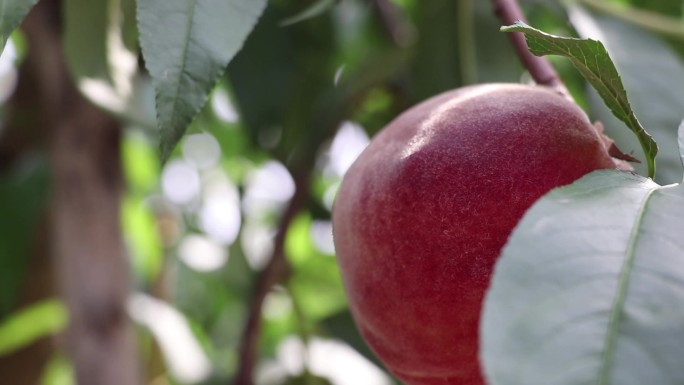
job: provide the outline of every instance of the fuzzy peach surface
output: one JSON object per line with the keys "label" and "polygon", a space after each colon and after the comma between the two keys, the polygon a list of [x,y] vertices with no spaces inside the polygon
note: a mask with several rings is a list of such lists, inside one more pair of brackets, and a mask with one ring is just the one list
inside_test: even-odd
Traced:
{"label": "fuzzy peach surface", "polygon": [[478,362],[478,325],[482,303],[497,258],[510,233],[526,210],[540,197],[553,188],[570,183],[592,170],[615,167],[583,110],[546,88],[511,84],[489,84],[463,88],[438,95],[410,109],[398,117],[376,136],[347,173],[340,188],[333,212],[333,229],[335,245],[351,310],[360,331],[372,349],[396,376],[409,385],[484,385]]}

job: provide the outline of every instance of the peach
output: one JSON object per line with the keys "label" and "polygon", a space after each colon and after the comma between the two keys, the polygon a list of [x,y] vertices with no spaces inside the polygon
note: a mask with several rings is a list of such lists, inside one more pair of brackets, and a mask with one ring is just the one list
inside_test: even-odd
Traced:
{"label": "peach", "polygon": [[335,246],[351,311],[362,335],[376,354],[398,378],[411,385],[479,385],[484,383],[478,362],[478,326],[482,304],[497,258],[509,235],[526,210],[539,198],[553,188],[568,184],[596,169],[614,168],[614,162],[605,149],[598,134],[583,111],[572,102],[544,87],[509,84],[486,84],[461,88],[438,95],[404,112],[378,134],[345,175],[333,208],[333,229]]}

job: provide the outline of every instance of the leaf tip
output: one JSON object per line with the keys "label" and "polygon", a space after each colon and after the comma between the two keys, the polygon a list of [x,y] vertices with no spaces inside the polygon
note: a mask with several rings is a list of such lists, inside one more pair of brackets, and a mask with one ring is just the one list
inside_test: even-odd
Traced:
{"label": "leaf tip", "polygon": [[161,144],[159,149],[159,153],[160,167],[164,167],[170,157],[170,151],[165,148],[165,147],[167,147],[162,144]]}
{"label": "leaf tip", "polygon": [[160,135],[159,152],[160,165],[163,167],[167,162],[170,158],[172,153],[178,142],[178,140],[173,140],[176,138],[171,138],[166,135],[162,131],[162,135]]}
{"label": "leaf tip", "polygon": [[531,27],[530,26],[520,20],[516,20],[513,24],[505,26],[501,26],[500,29],[501,32],[519,32],[523,29]]}

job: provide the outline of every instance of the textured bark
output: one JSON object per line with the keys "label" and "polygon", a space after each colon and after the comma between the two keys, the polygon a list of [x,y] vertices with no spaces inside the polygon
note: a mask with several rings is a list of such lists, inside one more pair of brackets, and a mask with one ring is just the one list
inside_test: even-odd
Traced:
{"label": "textured bark", "polygon": [[[523,64],[538,85],[539,84],[550,87],[571,101],[573,100],[567,88],[549,61],[545,58],[536,56],[530,53],[523,33],[517,32],[507,34],[518,56]],[[494,11],[501,21],[503,25],[511,25],[519,21],[527,22],[521,8],[517,0],[493,0]]]}
{"label": "textured bark", "polygon": [[[0,139],[0,173],[10,171],[24,156],[37,152],[44,153],[50,127],[45,111],[45,101],[40,91],[44,76],[40,71],[42,60],[38,52],[30,50],[18,71],[18,83],[6,106],[7,115]],[[21,309],[43,300],[56,297],[55,272],[50,243],[51,222],[47,210],[36,225],[26,254],[9,258],[26,258],[26,276],[19,289],[14,309]],[[55,353],[56,344],[52,337],[45,337],[7,355],[0,356],[0,372],[3,378],[12,379],[12,383],[23,385],[39,385],[46,365]]]}
{"label": "textured bark", "polygon": [[71,321],[67,333],[67,344],[70,354],[76,365],[79,384],[136,384],[138,375],[131,323],[126,314],[125,305],[130,286],[129,266],[125,257],[119,221],[121,179],[119,141],[121,132],[117,123],[75,94],[73,114],[59,125],[52,146],[55,177],[53,211],[54,251],[57,263],[59,286],[68,306]]}
{"label": "textured bark", "polygon": [[70,315],[70,321],[64,340],[66,350],[75,367],[77,383],[87,385],[131,385],[140,383],[135,342],[133,338],[133,328],[125,307],[131,285],[129,266],[125,254],[120,225],[120,199],[123,186],[120,153],[121,126],[117,121],[91,104],[77,91],[66,67],[60,35],[60,5],[58,1],[42,0],[22,24],[29,43],[29,52],[25,65],[35,82],[36,106],[34,113],[41,116],[46,129],[53,177],[53,192],[49,225],[51,252],[56,268],[56,278],[58,290],[66,304]]}

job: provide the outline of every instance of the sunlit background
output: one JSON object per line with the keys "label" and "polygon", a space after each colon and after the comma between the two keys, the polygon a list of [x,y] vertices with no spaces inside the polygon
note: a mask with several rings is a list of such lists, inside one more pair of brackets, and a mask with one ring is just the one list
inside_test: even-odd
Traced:
{"label": "sunlit background", "polygon": [[[234,340],[243,327],[242,318],[229,314],[245,305],[224,303],[225,310],[214,308],[216,299],[207,292],[220,286],[222,277],[230,277],[233,269],[237,275],[251,275],[244,270],[260,271],[270,257],[279,216],[294,194],[295,186],[292,176],[284,165],[273,159],[256,161],[247,154],[225,154],[217,136],[240,136],[240,118],[225,89],[219,87],[211,96],[210,107],[215,119],[211,128],[189,134],[182,140],[179,153],[158,171],[153,145],[148,138],[135,131],[128,132],[124,141],[125,165],[132,186],[139,177],[141,187],[130,189],[124,215],[127,242],[141,281],[146,282],[164,270],[166,292],[159,299],[140,293],[131,298],[130,309],[133,318],[148,330],[157,340],[173,377],[183,383],[199,383],[212,376],[212,366],[231,366],[236,364]],[[294,319],[303,311],[316,318],[329,316],[346,306],[339,280],[336,276],[322,287],[313,287],[295,301],[308,309],[294,309],[292,288],[277,287],[265,300],[263,314],[268,324],[266,334],[273,334],[275,357],[260,363],[256,377],[259,384],[278,384],[288,377],[300,376],[306,370],[329,379],[333,384],[356,384],[379,385],[392,383],[385,373],[342,341],[329,338],[315,337],[303,342],[301,336],[287,331],[287,323],[308,321]],[[347,121],[341,125],[332,139],[321,150],[316,163],[320,206],[329,213],[325,219],[312,218],[309,214],[302,214],[297,218],[287,242],[290,257],[300,263],[315,259],[311,264],[327,269],[327,274],[337,274],[329,215],[339,181],[369,141],[368,134],[359,124]],[[202,345],[185,315],[186,311],[196,315],[206,314],[209,324],[202,338],[229,337],[234,342],[218,341],[209,352]],[[153,226],[145,228],[132,224],[147,221],[163,223],[163,231],[158,234]],[[159,186],[148,184],[144,175],[160,174]],[[217,311],[226,313],[208,316]]]}
{"label": "sunlit background", "polygon": [[[255,376],[257,385],[303,384],[366,385],[396,385],[360,338],[350,316],[334,252],[330,216],[341,179],[375,133],[405,108],[445,90],[472,83],[528,81],[487,1],[420,0],[319,0],[315,1],[271,0],[260,23],[210,95],[209,99],[165,164],[160,164],[152,85],[134,49],[113,38],[109,51],[114,79],[81,78],[77,82],[84,95],[125,123],[122,151],[126,187],[121,206],[121,224],[135,285],[127,309],[136,326],[145,381],[148,385],[228,384],[241,362],[238,351],[259,276],[271,258],[282,215],[295,195],[303,168],[310,174],[306,186],[309,195],[287,229],[283,251],[289,266],[287,277],[268,292],[261,309],[264,322],[258,342],[259,353]],[[583,11],[560,2],[521,0],[532,25],[560,35],[599,33],[615,56],[640,117],[657,136],[659,126],[676,127],[681,119],[681,107],[668,114],[662,106],[677,102],[684,85],[680,42],[669,41],[678,51],[630,23]],[[60,336],[69,318],[61,301],[53,298],[19,306],[10,294],[20,290],[23,266],[18,257],[0,267],[0,360],[46,336]],[[23,208],[18,217],[39,216],[39,209],[49,198],[45,181],[49,172],[45,154],[33,154],[9,176],[0,176],[0,223],[16,221],[2,210],[14,204]],[[6,104],[18,82],[18,67],[28,48],[20,31],[13,34],[0,58],[0,104]],[[604,121],[609,132],[617,124],[598,100],[586,92],[586,84],[566,61],[552,59],[579,104]],[[74,385],[72,366],[62,350],[53,348],[40,385]],[[682,20],[681,2],[616,0],[622,7],[646,7],[651,12],[669,13]],[[679,158],[661,157],[659,175],[681,177]],[[622,139],[632,134],[621,129],[613,136],[627,153],[639,145]],[[659,84],[643,74],[656,63],[667,80]],[[304,5],[323,5],[308,19],[293,23],[291,18],[311,9]],[[29,227],[23,233],[7,235],[0,242],[33,238]],[[379,11],[379,3],[391,5],[396,12]],[[639,40],[647,55],[632,47]],[[658,140],[665,145],[676,146],[676,141]],[[0,139],[7,128],[0,123]]]}
{"label": "sunlit background", "polygon": [[[238,365],[237,346],[244,327],[253,280],[270,258],[279,218],[295,191],[295,181],[286,166],[258,147],[251,145],[227,83],[221,83],[212,93],[205,109],[179,145],[170,160],[160,167],[155,132],[134,123],[124,133],[122,152],[127,188],[122,207],[122,224],[127,248],[136,280],[136,289],[129,301],[128,309],[142,336],[143,350],[153,355],[157,350],[166,369],[154,368],[149,384],[200,384],[231,375]],[[260,346],[263,352],[255,377],[259,385],[280,384],[288,379],[311,375],[323,377],[335,385],[382,385],[394,383],[386,373],[343,341],[313,329],[315,325],[345,309],[346,304],[334,255],[330,215],[336,191],[343,175],[369,141],[368,134],[357,122],[345,121],[318,151],[315,164],[314,198],[320,210],[315,216],[305,210],[297,216],[288,234],[286,243],[287,255],[295,270],[287,285],[275,287],[265,299],[262,311],[266,323]],[[47,300],[21,311],[0,327],[0,355],[44,333],[62,331],[69,317],[58,300]],[[21,32],[16,32],[0,58],[0,103],[11,96],[17,81],[17,42],[22,43]],[[74,385],[73,371],[65,356],[58,354],[50,362],[43,376],[44,385]],[[82,83],[84,92],[100,103],[115,103],[108,85],[90,80]],[[141,83],[137,91],[149,97],[149,84]],[[331,86],[341,76],[343,64],[329,80]],[[261,139],[275,145],[277,136]]]}
{"label": "sunlit background", "polygon": [[[131,315],[152,334],[159,344],[173,377],[183,383],[199,383],[212,375],[212,361],[228,358],[217,366],[235,365],[234,344],[221,348],[221,341],[210,351],[205,350],[192,329],[191,322],[184,315],[184,304],[191,305],[192,314],[215,312],[214,301],[207,293],[233,270],[244,269],[240,262],[231,263],[232,258],[242,259],[254,272],[263,268],[271,254],[279,215],[294,194],[295,186],[292,176],[284,165],[274,160],[255,161],[246,156],[225,156],[216,135],[239,135],[240,118],[225,89],[219,88],[212,95],[210,106],[216,120],[216,128],[187,135],[181,145],[181,151],[160,170],[160,188],[140,189],[146,193],[129,194],[126,216],[131,221],[144,221],[143,216],[157,217],[168,231],[158,235],[150,227],[146,236],[139,226],[127,226],[127,238],[133,260],[144,280],[157,275],[160,268],[168,278],[166,301],[138,293],[130,300]],[[271,330],[267,330],[275,342],[275,356],[260,363],[256,377],[258,384],[280,384],[285,378],[300,376],[306,370],[340,385],[383,385],[392,383],[385,373],[342,341],[318,336],[303,341],[302,336],[287,332],[286,323],[308,321],[296,320],[298,311],[317,318],[332,314],[346,306],[338,278],[306,293],[306,298],[293,299],[292,288],[277,287],[267,296],[262,312]],[[320,188],[319,200],[322,208],[330,212],[338,184],[344,174],[369,141],[366,131],[357,123],[347,121],[340,126],[333,138],[320,152],[316,165]],[[292,258],[304,263],[309,259],[318,259],[311,265],[319,265],[336,274],[330,219],[315,219],[303,213],[297,219],[287,243]],[[132,131],[127,134],[125,141],[126,165],[136,165],[128,170],[130,179],[133,173],[157,173],[153,149],[144,136]],[[236,335],[243,328],[241,317],[219,316],[203,337]],[[150,253],[151,249],[163,249],[164,253]],[[228,305],[227,313],[241,304]],[[180,299],[178,306],[169,303],[175,298]],[[312,308],[295,310],[294,306],[306,306]]]}

